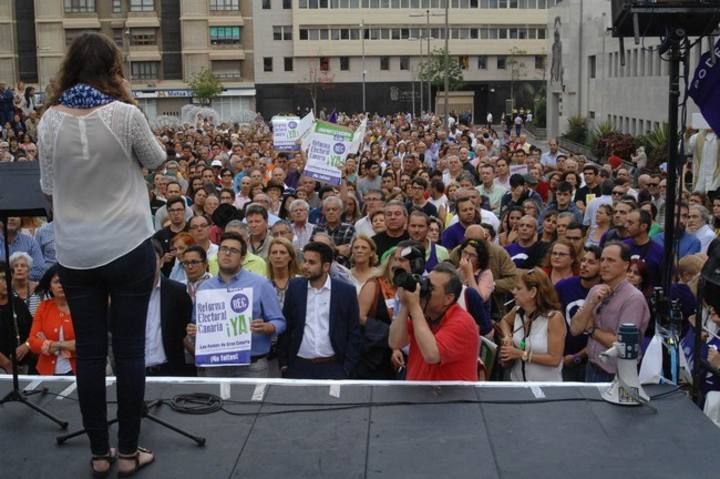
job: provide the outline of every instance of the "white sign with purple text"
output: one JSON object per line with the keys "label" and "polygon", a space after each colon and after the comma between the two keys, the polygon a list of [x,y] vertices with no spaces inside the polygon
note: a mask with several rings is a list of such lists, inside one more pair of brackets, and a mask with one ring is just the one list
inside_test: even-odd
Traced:
{"label": "white sign with purple text", "polygon": [[252,318],[253,292],[252,287],[234,290],[218,289],[199,290],[196,295],[195,320],[197,331],[195,350],[195,364],[199,367],[207,367],[241,365],[248,365],[251,361],[251,340],[252,336],[250,325]]}

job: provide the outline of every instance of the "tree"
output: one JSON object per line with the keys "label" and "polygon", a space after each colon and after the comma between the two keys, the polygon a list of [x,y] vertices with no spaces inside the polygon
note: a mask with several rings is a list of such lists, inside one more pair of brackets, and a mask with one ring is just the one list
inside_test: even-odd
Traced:
{"label": "tree", "polygon": [[204,68],[195,74],[189,84],[193,93],[193,97],[197,99],[202,104],[210,104],[213,98],[217,97],[225,89],[218,78],[213,72],[206,68]]}
{"label": "tree", "polygon": [[420,65],[419,78],[424,81],[429,81],[437,88],[444,88],[444,82],[446,73],[448,74],[449,86],[450,91],[459,90],[464,84],[462,69],[456,57],[449,56],[449,66],[446,72],[445,67],[445,48],[435,48],[429,59],[424,60]]}
{"label": "tree", "polygon": [[515,47],[510,50],[510,55],[506,62],[511,71],[511,91],[510,95],[514,107],[515,105],[515,82],[527,76],[527,67],[524,61],[520,61],[520,57],[528,53],[524,50]]}
{"label": "tree", "polygon": [[333,82],[334,78],[328,71],[323,71],[311,66],[306,77],[305,77],[303,86],[308,92],[311,98],[315,115],[318,115],[317,104],[320,91],[332,89],[335,86]]}

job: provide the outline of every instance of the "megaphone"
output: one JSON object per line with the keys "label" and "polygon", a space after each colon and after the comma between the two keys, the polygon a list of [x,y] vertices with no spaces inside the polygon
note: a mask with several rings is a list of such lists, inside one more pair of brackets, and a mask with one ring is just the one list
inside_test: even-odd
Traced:
{"label": "megaphone", "polygon": [[617,358],[617,372],[611,385],[602,394],[603,399],[612,403],[625,406],[649,404],[649,397],[642,388],[639,380],[637,366],[639,355],[639,329],[635,324],[625,323],[620,326],[617,336],[617,341],[606,351],[600,354],[600,359],[606,361],[610,358]]}

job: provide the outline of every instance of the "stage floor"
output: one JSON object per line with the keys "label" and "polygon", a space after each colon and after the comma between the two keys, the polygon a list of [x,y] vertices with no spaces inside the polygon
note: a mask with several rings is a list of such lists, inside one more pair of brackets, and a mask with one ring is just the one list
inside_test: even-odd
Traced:
{"label": "stage floor", "polygon": [[[471,478],[704,478],[717,477],[717,446],[720,442],[720,431],[684,394],[677,392],[651,401],[657,412],[645,407],[621,407],[602,402],[597,385],[484,383],[439,385],[375,382],[313,382],[274,380],[147,380],[146,399],[169,399],[181,393],[211,393],[225,398],[224,408],[235,415],[220,411],[207,415],[180,414],[164,404],[153,412],[160,418],[208,439],[204,448],[153,422],[144,420],[140,443],[156,452],[156,462],[136,477],[217,479],[222,478]],[[59,446],[54,439],[63,432],[57,425],[23,405],[12,403],[0,407],[1,479],[23,477],[59,479],[90,477],[88,440],[84,435]],[[22,377],[20,387],[33,389],[48,388],[50,393],[30,400],[70,423],[69,431],[81,426],[73,379]],[[0,376],[0,398],[12,388],[9,376]],[[671,390],[670,386],[647,387],[651,396]],[[115,399],[115,386],[108,384],[108,401]],[[116,426],[111,427],[111,442],[116,445]],[[109,405],[109,414],[114,418],[114,405]]]}

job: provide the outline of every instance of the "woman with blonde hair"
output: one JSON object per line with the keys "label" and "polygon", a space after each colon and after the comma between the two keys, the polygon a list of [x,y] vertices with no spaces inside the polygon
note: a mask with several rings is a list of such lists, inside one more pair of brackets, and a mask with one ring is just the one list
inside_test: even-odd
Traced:
{"label": "woman with blonde hair", "polygon": [[538,267],[519,275],[513,293],[516,306],[499,322],[502,338],[500,357],[503,364],[511,367],[510,377],[512,381],[562,381],[563,350],[566,332],[565,321],[559,310],[560,306],[556,292],[547,275]]}
{"label": "woman with blonde hair", "polygon": [[295,277],[300,273],[296,251],[292,244],[288,239],[281,237],[273,237],[270,242],[268,250],[268,277],[276,290],[277,298],[281,308],[283,307],[285,296],[290,280]]}
{"label": "woman with blonde hair", "polygon": [[350,246],[351,255],[350,260],[351,264],[350,277],[359,295],[362,288],[369,279],[378,275],[378,271],[375,267],[378,263],[377,247],[374,241],[366,235],[357,235],[352,240]]}
{"label": "woman with blonde hair", "polygon": [[171,241],[170,254],[171,252],[176,259],[169,277],[169,279],[180,282],[185,283],[187,279],[186,273],[182,261],[183,255],[187,248],[195,243],[191,234],[186,232],[181,232],[175,235]]}

